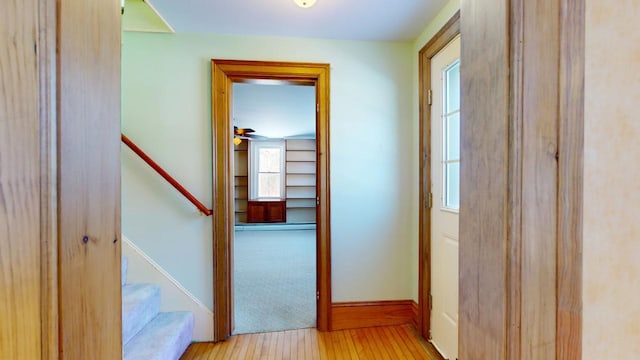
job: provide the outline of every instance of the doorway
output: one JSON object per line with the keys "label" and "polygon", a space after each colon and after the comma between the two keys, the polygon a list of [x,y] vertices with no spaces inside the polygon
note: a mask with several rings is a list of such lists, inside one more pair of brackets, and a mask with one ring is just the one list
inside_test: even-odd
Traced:
{"label": "doorway", "polygon": [[445,357],[455,359],[458,351],[458,228],[460,152],[459,148],[460,110],[460,20],[458,11],[449,21],[423,48],[419,53],[420,88],[420,169],[419,194],[420,198],[419,223],[419,304],[418,327],[428,346]]}
{"label": "doorway", "polygon": [[234,134],[234,150],[235,228],[233,242],[233,334],[262,333],[316,327],[316,155],[316,85],[283,84],[275,81],[266,84],[253,81],[232,84],[232,114]]}
{"label": "doorway", "polygon": [[330,214],[329,191],[329,65],[321,64],[245,61],[223,60],[212,60],[212,97],[213,167],[213,194],[214,214],[213,218],[214,284],[214,341],[225,341],[233,332],[233,240],[235,221],[235,193],[233,177],[233,146],[234,130],[231,116],[233,84],[250,82],[290,84],[315,86],[316,114],[316,231],[316,292],[317,328],[321,331],[329,330],[330,323],[331,280],[330,265]]}

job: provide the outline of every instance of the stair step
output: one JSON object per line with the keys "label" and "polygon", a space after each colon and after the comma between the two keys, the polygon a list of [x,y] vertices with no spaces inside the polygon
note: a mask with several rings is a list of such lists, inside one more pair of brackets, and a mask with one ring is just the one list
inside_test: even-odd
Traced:
{"label": "stair step", "polygon": [[192,313],[188,312],[170,312],[168,313],[160,313],[150,322],[133,338],[124,346],[123,360],[175,360],[179,359],[191,342],[194,325],[194,318]]}
{"label": "stair step", "polygon": [[121,267],[121,286],[123,286],[126,284],[126,280],[128,267],[128,261],[127,257],[122,256]]}
{"label": "stair step", "polygon": [[149,322],[158,315],[160,307],[160,287],[154,284],[130,284],[122,287],[122,328],[123,344],[126,344]]}

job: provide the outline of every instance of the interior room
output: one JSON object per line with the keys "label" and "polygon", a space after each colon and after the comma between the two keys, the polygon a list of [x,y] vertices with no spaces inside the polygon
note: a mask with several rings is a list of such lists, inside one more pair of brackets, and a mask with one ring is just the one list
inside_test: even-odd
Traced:
{"label": "interior room", "polygon": [[282,83],[261,84],[257,83],[233,83],[233,96],[235,225],[233,252],[234,266],[234,312],[233,316],[234,334],[258,333],[309,328],[316,327],[316,197],[315,86],[293,85]]}

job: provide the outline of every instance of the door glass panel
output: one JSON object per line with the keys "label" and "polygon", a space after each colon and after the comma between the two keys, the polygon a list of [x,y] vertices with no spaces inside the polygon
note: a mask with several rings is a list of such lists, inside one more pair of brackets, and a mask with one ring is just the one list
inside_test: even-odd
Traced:
{"label": "door glass panel", "polygon": [[460,150],[460,63],[457,59],[454,63],[444,69],[443,84],[444,103],[442,135],[443,141],[443,183],[444,191],[443,202],[445,208],[456,210],[459,208],[459,184]]}
{"label": "door glass panel", "polygon": [[459,158],[460,142],[459,144],[460,134],[460,114],[461,113],[457,112],[453,114],[446,117],[446,124],[445,128],[446,134],[445,138],[446,150],[446,160],[449,161],[454,160],[458,160]]}
{"label": "door glass panel", "polygon": [[446,113],[450,113],[456,111],[460,109],[460,64],[459,60],[452,64],[446,71],[446,90],[445,94],[446,98]]}
{"label": "door glass panel", "polygon": [[459,209],[459,174],[460,162],[454,162],[446,164],[447,181],[445,192],[445,207],[452,209]]}

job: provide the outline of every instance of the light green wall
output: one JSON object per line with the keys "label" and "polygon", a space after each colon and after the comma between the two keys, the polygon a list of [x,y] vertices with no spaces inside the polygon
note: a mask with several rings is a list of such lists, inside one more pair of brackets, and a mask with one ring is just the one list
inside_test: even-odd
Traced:
{"label": "light green wall", "polygon": [[[460,8],[460,0],[450,0],[438,13],[434,18],[425,28],[420,35],[414,42],[412,48],[412,61],[413,117],[412,128],[411,133],[413,134],[412,145],[410,152],[412,157],[411,161],[415,164],[416,171],[414,175],[416,184],[416,187],[418,183],[418,171],[419,161],[418,157],[419,151],[419,88],[419,83],[418,56],[419,52],[426,44],[449,20]],[[418,295],[418,236],[416,235],[412,240],[411,247],[417,250],[412,254],[411,261],[413,271],[411,273],[412,278],[411,283],[415,285],[412,290],[412,298],[417,301]],[[416,202],[412,220],[416,227],[418,226],[418,206]],[[418,196],[417,187],[416,190],[416,197]]]}
{"label": "light green wall", "polygon": [[[123,131],[209,206],[211,193],[210,59],[245,59],[331,63],[331,111],[330,115],[333,301],[387,300],[415,298],[417,284],[415,255],[417,240],[417,149],[413,63],[415,59],[413,44],[191,34],[161,34],[125,33],[123,39]],[[212,273],[211,220],[198,215],[195,209],[127,149],[123,148],[122,178],[123,232],[205,304],[212,306]]]}

